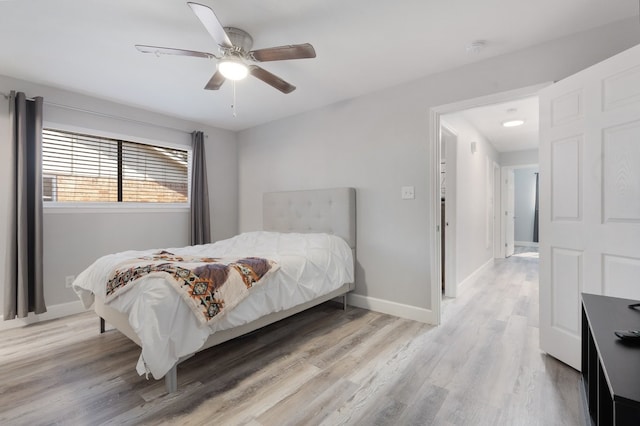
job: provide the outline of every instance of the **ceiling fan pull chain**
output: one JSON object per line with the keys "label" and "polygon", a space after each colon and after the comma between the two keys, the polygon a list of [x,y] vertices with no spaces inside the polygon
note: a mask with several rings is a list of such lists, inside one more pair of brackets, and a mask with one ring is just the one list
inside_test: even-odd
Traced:
{"label": "ceiling fan pull chain", "polygon": [[232,114],[234,118],[237,116],[236,113],[236,81],[232,79],[233,93]]}

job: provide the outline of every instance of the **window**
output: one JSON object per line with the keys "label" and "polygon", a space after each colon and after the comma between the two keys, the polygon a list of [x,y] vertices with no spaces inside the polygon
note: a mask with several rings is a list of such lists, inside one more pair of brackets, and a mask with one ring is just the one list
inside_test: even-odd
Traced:
{"label": "window", "polygon": [[43,129],[43,201],[63,203],[110,203],[123,202],[146,203],[188,203],[190,152],[185,150],[47,129]]}

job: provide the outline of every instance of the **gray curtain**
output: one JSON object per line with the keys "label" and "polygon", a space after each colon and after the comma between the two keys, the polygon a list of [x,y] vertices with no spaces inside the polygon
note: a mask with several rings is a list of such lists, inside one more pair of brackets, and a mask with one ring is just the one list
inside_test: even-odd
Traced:
{"label": "gray curtain", "polygon": [[46,312],[43,283],[42,186],[42,122],[43,98],[39,97],[29,101],[23,92],[16,93],[12,91],[10,98],[10,107],[9,120],[13,124],[12,145],[12,185],[15,189],[14,196],[9,200],[10,206],[11,231],[7,257],[8,275],[5,284],[3,315],[5,320],[24,317],[30,312],[38,314]]}
{"label": "gray curtain", "polygon": [[191,245],[205,244],[211,242],[209,203],[206,166],[206,161],[204,147],[204,134],[200,131],[194,131],[192,134],[192,167],[191,202]]}

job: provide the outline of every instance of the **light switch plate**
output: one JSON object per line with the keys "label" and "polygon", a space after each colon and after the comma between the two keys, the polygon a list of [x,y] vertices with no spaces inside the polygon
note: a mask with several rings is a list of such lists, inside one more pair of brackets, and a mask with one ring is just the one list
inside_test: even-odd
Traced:
{"label": "light switch plate", "polygon": [[414,186],[403,186],[401,189],[401,198],[404,200],[410,200],[415,199],[415,193]]}

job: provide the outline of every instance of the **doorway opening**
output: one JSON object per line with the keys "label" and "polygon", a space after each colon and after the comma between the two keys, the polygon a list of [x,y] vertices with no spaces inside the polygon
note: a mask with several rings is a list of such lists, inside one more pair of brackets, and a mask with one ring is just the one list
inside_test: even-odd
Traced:
{"label": "doorway opening", "polygon": [[539,171],[538,163],[513,166],[505,166],[502,170],[502,184],[504,220],[503,224],[505,240],[503,257],[507,258],[519,253],[534,253],[537,257],[538,239],[538,175]]}
{"label": "doorway opening", "polygon": [[[479,276],[484,268],[492,264],[494,260],[504,258],[506,238],[503,177],[504,166],[517,167],[523,165],[537,164],[537,144],[538,116],[537,91],[549,84],[544,84],[437,107],[431,110],[432,138],[432,162],[434,182],[434,225],[437,237],[431,243],[434,255],[433,261],[432,282],[442,284],[432,286],[432,303],[437,324],[441,322],[442,299],[448,297],[456,297],[466,284]],[[501,136],[496,132],[509,115],[527,115],[528,126],[523,127],[530,133],[520,139],[534,139],[534,146],[520,146],[513,136],[516,132]]]}

